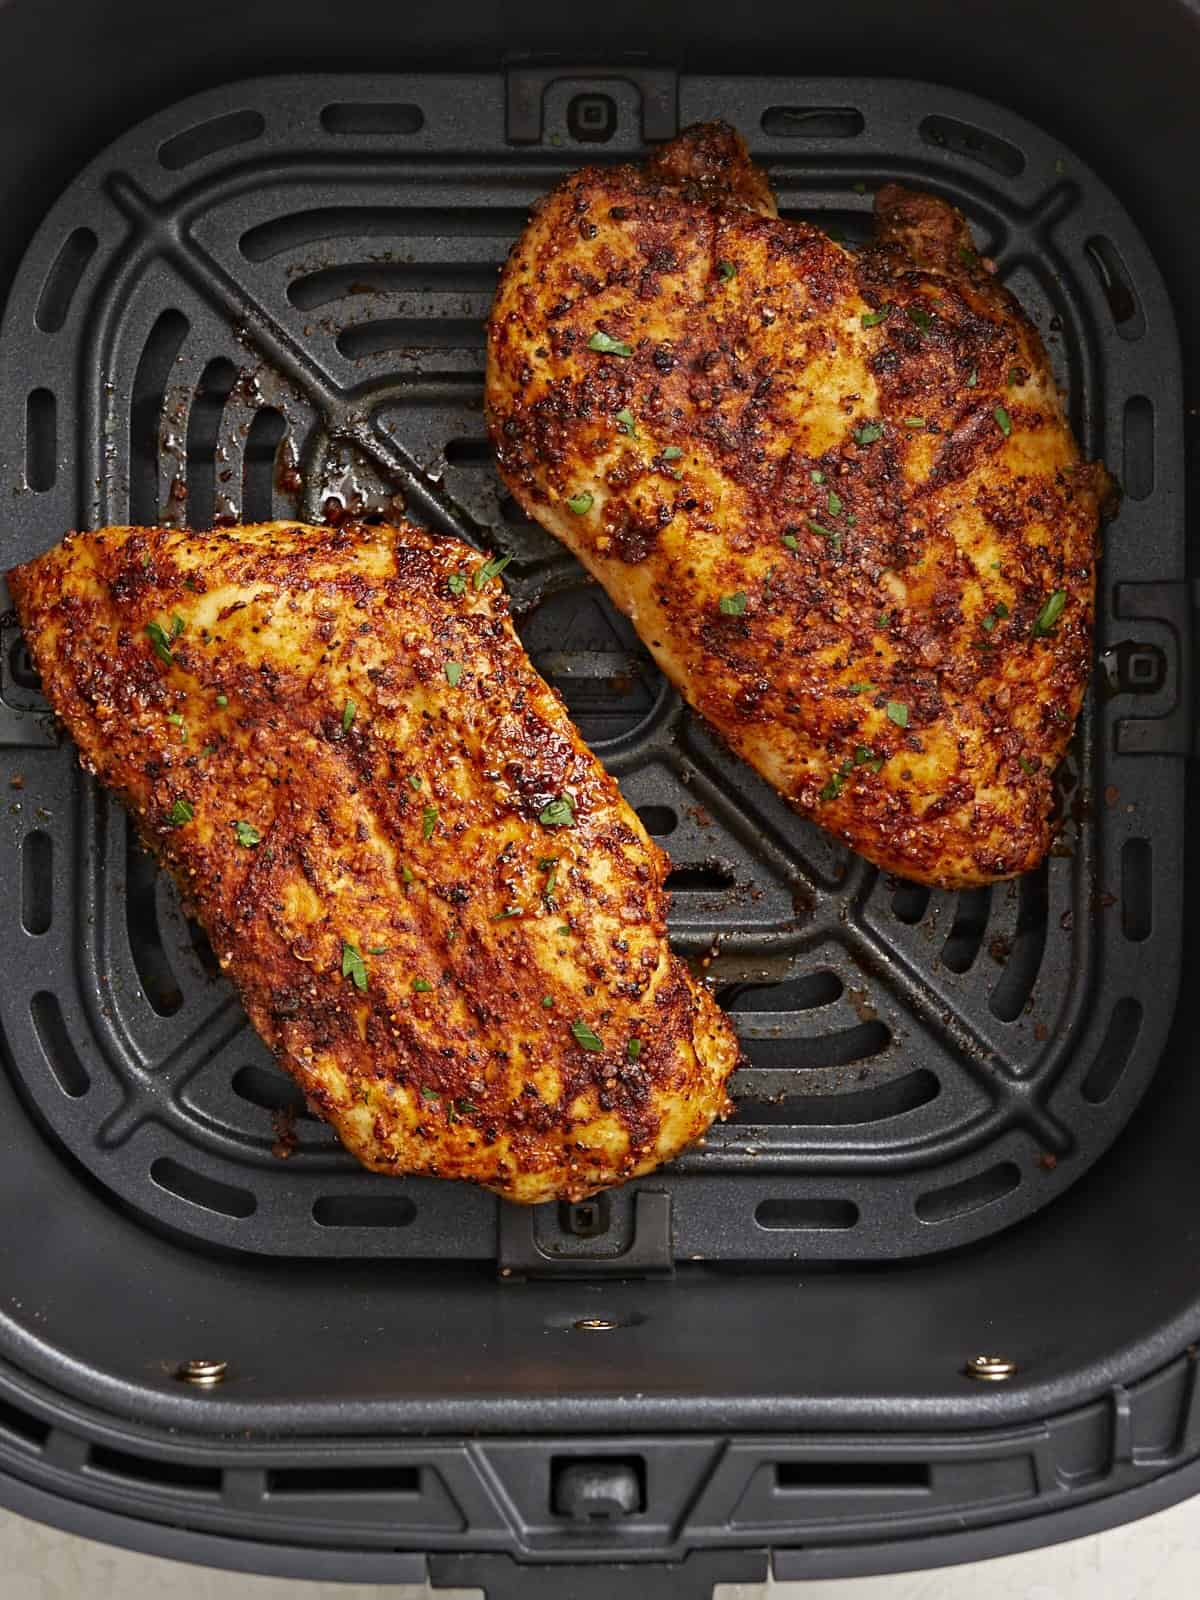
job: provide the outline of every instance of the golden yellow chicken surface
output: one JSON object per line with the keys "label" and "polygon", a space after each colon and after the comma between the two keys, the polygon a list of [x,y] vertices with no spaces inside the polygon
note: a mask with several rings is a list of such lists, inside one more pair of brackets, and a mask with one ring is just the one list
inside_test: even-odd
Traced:
{"label": "golden yellow chicken surface", "polygon": [[129,527],[77,535],[9,576],[18,612],[48,698],[78,743],[84,764],[118,792],[198,916],[261,1036],[363,1164],[383,1172],[467,1178],[521,1202],[580,1197],[650,1169],[694,1140],[727,1106],[724,1085],[738,1052],[725,1018],[666,944],[665,859],[572,725],[559,698],[534,671],[512,628],[496,562],[410,526],[325,528],[274,524],[193,533]]}
{"label": "golden yellow chicken surface", "polygon": [[882,867],[923,882],[956,888],[1010,876],[1034,867],[1051,844],[1052,774],[1072,733],[1090,670],[1096,533],[1108,476],[1080,459],[1038,333],[976,254],[964,219],[944,201],[889,185],[877,194],[875,244],[852,254],[813,226],[779,220],[768,184],[731,128],[707,124],[687,131],[640,168],[586,169],[565,180],[538,208],[504,268],[488,328],[488,421],[504,479],[528,512],[569,546],[628,614],[665,673],[732,746],[800,809]]}

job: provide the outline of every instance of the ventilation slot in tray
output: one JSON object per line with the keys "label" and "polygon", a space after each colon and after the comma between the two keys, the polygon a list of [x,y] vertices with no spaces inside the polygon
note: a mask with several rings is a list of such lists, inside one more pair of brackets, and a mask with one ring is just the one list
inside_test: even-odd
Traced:
{"label": "ventilation slot in tray", "polygon": [[88,1466],[92,1470],[151,1487],[214,1494],[221,1490],[222,1472],[220,1468],[140,1456],[100,1445],[93,1445],[89,1451]]}

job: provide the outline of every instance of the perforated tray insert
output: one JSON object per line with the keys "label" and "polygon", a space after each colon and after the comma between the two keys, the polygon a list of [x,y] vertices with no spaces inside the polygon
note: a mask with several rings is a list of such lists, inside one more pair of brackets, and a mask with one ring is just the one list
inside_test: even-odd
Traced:
{"label": "perforated tray insert", "polygon": [[[27,254],[0,331],[3,565],[30,557],[75,525],[406,512],[434,527],[514,555],[506,576],[527,647],[674,862],[673,938],[700,962],[738,1027],[750,1065],[734,1081],[738,1113],[696,1149],[634,1188],[671,1195],[671,1234],[641,1245],[679,1259],[889,1258],[961,1244],[1025,1216],[1070,1183],[1116,1135],[1152,1073],[1177,972],[1182,767],[1166,733],[1184,692],[1187,641],[1139,582],[1183,577],[1179,371],[1170,313],[1155,266],[1118,202],[1075,158],[1019,119],[950,91],[897,82],[644,77],[640,85],[616,74],[298,78],[248,83],[196,98],[136,128],[92,164],[54,207]],[[582,161],[627,159],[672,129],[717,115],[740,127],[775,183],[785,215],[813,218],[854,244],[868,236],[872,189],[895,178],[950,197],[1044,333],[1083,444],[1125,478],[1126,505],[1105,540],[1096,683],[1063,778],[1065,825],[1051,860],[1021,881],[953,896],[888,879],[796,816],[679,704],[628,626],[570,556],[522,515],[495,475],[481,417],[485,317],[498,267],[537,196]],[[107,1192],[180,1233],[253,1251],[324,1256],[494,1257],[500,1208],[490,1195],[446,1183],[381,1179],[361,1171],[276,1068],[117,806],[79,772],[70,742],[58,742],[10,617],[3,637],[0,1013],[7,1064],[46,1130]],[[547,1260],[637,1261],[634,1209],[627,1190],[582,1213],[545,1207],[524,1226]]]}

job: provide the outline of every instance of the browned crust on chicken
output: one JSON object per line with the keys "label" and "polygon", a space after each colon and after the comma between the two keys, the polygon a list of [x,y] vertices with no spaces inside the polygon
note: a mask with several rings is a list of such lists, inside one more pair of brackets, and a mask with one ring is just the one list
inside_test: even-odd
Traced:
{"label": "browned crust on chicken", "polygon": [[504,268],[488,331],[488,419],[504,479],[526,509],[574,550],[631,618],[666,673],[732,746],[800,809],[884,868],[931,884],[966,887],[1034,867],[1051,844],[1052,774],[1070,739],[1091,664],[1096,530],[1108,476],[1080,459],[1037,331],[976,255],[964,218],[943,200],[890,185],[876,195],[876,244],[854,255],[812,226],[778,220],[765,182],[732,129],[710,124],[687,132],[642,168],[586,169],[567,179],[542,203]]}
{"label": "browned crust on chicken", "polygon": [[559,698],[534,671],[512,628],[501,583],[475,584],[482,558],[464,545],[408,527],[266,525],[199,533],[121,527],[75,536],[10,576],[14,599],[48,698],[78,743],[84,764],[118,792],[199,918],[262,1036],[356,1157],[379,1172],[468,1178],[520,1202],[581,1196],[651,1169],[693,1141],[727,1106],[724,1083],[738,1055],[729,1024],[666,944],[665,858],[571,724]]}

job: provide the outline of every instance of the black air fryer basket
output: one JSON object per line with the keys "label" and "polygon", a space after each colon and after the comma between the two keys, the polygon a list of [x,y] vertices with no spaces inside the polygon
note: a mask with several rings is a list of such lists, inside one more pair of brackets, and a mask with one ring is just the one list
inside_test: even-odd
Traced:
{"label": "black air fryer basket", "polygon": [[[649,1595],[706,1596],[718,1581],[860,1573],[978,1558],[1113,1524],[1200,1489],[1200,1078],[1191,1065],[1200,1021],[1191,926],[1192,609],[1185,504],[1200,344],[1200,228],[1189,182],[1200,137],[1200,9],[1159,0],[1130,23],[1118,5],[776,7],[667,6],[577,18],[555,7],[333,10],[313,3],[162,8],[0,0],[0,395],[1,567],[33,556],[74,525],[405,515],[514,557],[506,575],[524,643],[673,862],[673,942],[703,970],[740,1032],[748,1064],[735,1080],[736,1115],[670,1168],[588,1203],[521,1210],[463,1186],[379,1178],[358,1168],[272,1062],[172,891],[54,727],[9,612],[0,648],[0,1101],[0,1503],[97,1538],[196,1561],[283,1574],[483,1586],[490,1598],[611,1595],[618,1562]],[[873,190],[897,179],[953,200],[1043,333],[1086,454],[1105,458],[1125,492],[1103,544],[1095,680],[1060,784],[1063,827],[1048,863],[1015,883],[950,895],[888,878],[796,816],[685,709],[600,589],[502,490],[482,421],[483,327],[498,267],[537,197],[579,164],[633,159],[689,122],[715,117],[735,123],[770,173],[785,215],[814,220],[853,246],[868,237]]]}

